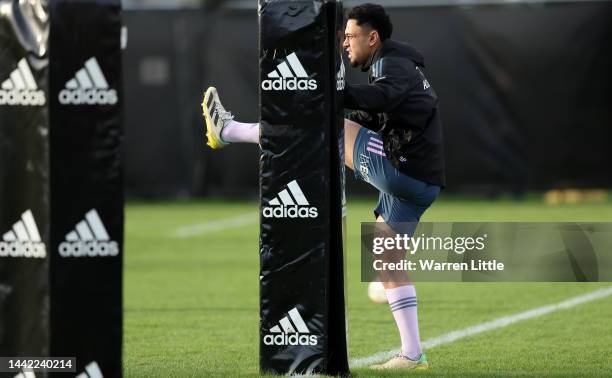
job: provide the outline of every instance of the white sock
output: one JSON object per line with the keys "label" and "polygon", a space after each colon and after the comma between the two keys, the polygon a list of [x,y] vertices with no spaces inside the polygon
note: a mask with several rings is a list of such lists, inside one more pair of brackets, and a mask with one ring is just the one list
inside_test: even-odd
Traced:
{"label": "white sock", "polygon": [[416,291],[413,285],[409,285],[385,290],[389,304],[399,330],[402,344],[401,354],[413,360],[417,360],[421,354],[421,349],[418,324]]}
{"label": "white sock", "polygon": [[221,133],[221,137],[224,142],[233,143],[239,142],[254,143],[259,143],[259,123],[245,123],[239,122],[232,120],[222,129]]}

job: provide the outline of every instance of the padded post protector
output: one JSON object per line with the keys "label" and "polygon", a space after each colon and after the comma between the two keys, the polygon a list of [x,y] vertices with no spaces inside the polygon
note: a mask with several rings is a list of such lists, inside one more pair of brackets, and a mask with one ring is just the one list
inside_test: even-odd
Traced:
{"label": "padded post protector", "polygon": [[48,260],[49,251],[47,245],[49,233],[48,142],[49,129],[47,84],[48,80],[47,40],[48,26],[46,17],[36,17],[31,4],[21,4],[16,1],[0,1],[0,236],[0,356],[42,356],[48,354],[48,321],[49,305]]}
{"label": "padded post protector", "polygon": [[[0,356],[34,356],[77,357],[76,375],[86,371],[89,376],[121,377],[122,327],[122,265],[123,223],[121,84],[120,0],[59,0],[48,3],[41,1],[0,1],[0,193]],[[57,374],[36,373],[44,377]]]}
{"label": "padded post protector", "polygon": [[51,250],[50,270],[51,276],[50,351],[53,356],[77,356],[77,373],[87,370],[89,375],[97,369],[106,377],[120,377],[122,373],[122,300],[123,217],[122,143],[121,26],[121,6],[119,0],[56,0],[51,3],[50,59],[51,179]]}
{"label": "padded post protector", "polygon": [[318,373],[336,375],[348,374],[347,332],[344,284],[343,233],[344,164],[343,153],[343,122],[341,97],[344,81],[339,45],[342,23],[342,3],[338,1],[281,1],[259,0],[260,41],[260,112],[261,134],[260,186],[261,202],[260,264],[260,367],[262,372],[281,374]]}

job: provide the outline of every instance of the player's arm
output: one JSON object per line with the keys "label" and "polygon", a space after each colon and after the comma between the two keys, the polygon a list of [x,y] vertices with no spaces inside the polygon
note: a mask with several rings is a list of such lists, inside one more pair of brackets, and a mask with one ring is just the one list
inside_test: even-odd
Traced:
{"label": "player's arm", "polygon": [[402,58],[389,57],[383,59],[380,72],[379,77],[369,84],[349,84],[345,87],[344,96],[344,104],[345,108],[364,111],[368,113],[385,113],[390,111],[400,104],[408,95],[412,87],[418,82],[414,64],[411,60]]}

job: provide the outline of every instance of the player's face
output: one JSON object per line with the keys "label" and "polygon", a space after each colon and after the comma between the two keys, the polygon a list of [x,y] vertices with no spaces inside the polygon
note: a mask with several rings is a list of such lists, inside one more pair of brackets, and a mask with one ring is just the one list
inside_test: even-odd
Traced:
{"label": "player's face", "polygon": [[350,19],[347,23],[345,30],[345,37],[343,45],[343,48],[347,51],[350,65],[354,67],[366,63],[372,51],[376,39],[373,35],[374,31],[367,27],[362,27],[357,24],[356,20]]}

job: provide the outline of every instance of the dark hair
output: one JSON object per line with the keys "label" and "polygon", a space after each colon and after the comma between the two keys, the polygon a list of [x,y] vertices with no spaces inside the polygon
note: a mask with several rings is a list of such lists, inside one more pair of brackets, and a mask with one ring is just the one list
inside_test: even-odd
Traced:
{"label": "dark hair", "polygon": [[391,37],[393,30],[393,26],[389,17],[385,10],[381,5],[366,3],[357,6],[350,10],[347,18],[350,19],[356,20],[357,25],[361,26],[365,24],[378,31],[382,42]]}

